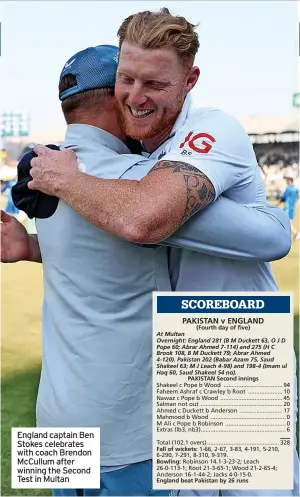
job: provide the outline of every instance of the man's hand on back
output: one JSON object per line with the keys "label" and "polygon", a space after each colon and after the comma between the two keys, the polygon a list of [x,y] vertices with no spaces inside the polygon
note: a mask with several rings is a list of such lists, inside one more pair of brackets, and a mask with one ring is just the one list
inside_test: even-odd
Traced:
{"label": "man's hand on back", "polygon": [[41,262],[41,257],[37,237],[34,235],[29,235],[23,225],[15,217],[8,214],[1,210],[1,262],[6,263],[12,263],[22,261],[26,261]]}
{"label": "man's hand on back", "polygon": [[[39,146],[39,145],[34,148],[34,152],[38,153],[38,157],[31,160],[31,167],[30,174],[33,180],[28,183],[28,188],[34,190],[38,190],[52,196],[59,196],[59,191],[72,180],[72,175],[79,174],[76,154],[71,150],[64,149],[60,151],[52,150],[44,146]],[[63,162],[63,168],[61,165]]]}

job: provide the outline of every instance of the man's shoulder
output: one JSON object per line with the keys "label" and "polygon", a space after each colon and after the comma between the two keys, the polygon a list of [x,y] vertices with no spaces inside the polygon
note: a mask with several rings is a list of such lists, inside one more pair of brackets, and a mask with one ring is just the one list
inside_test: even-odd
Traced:
{"label": "man's shoulder", "polygon": [[81,142],[75,143],[69,140],[68,140],[59,145],[61,150],[66,149],[70,149],[74,151],[76,153],[82,151],[87,152],[85,151],[93,152],[96,150],[101,152],[105,151],[107,154],[112,155],[120,155],[112,149],[105,145],[92,140],[84,142]]}
{"label": "man's shoulder", "polygon": [[[220,109],[211,107],[200,107],[192,109],[185,123],[180,130],[176,142],[180,142],[182,148],[181,143],[186,143],[191,140],[197,141],[202,140],[209,140],[216,145],[212,148],[216,152],[219,150],[230,150],[236,154],[240,155],[240,151],[244,154],[248,150],[252,158],[252,144],[249,136],[237,118],[227,113]],[[175,142],[172,143],[176,146]]]}
{"label": "man's shoulder", "polygon": [[233,165],[248,166],[252,170],[257,167],[257,163],[250,137],[236,118],[220,109],[211,107],[199,107],[190,112],[185,123],[178,131],[172,143],[169,154],[166,155],[166,160],[170,160],[177,155],[183,156],[187,159],[200,160],[214,160],[218,162],[222,161],[227,163],[230,157]]}
{"label": "man's shoulder", "polygon": [[200,125],[205,124],[214,125],[215,127],[222,126],[226,125],[240,130],[245,132],[244,128],[237,118],[230,114],[218,108],[210,107],[200,107],[196,108],[193,108],[187,120],[186,124],[191,124]]}
{"label": "man's shoulder", "polygon": [[[124,175],[130,168],[140,163],[144,163],[148,160],[139,155],[131,153],[120,153],[115,150],[113,150],[109,147],[95,141],[91,141],[76,145],[69,142],[65,142],[61,145],[61,149],[72,149],[76,154],[79,170],[96,177],[110,179],[118,179]],[[138,176],[138,171],[135,172]]]}

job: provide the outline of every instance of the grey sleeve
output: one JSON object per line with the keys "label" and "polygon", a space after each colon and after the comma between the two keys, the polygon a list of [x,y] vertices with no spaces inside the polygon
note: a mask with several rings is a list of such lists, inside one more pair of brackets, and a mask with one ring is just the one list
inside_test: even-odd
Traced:
{"label": "grey sleeve", "polygon": [[192,217],[184,224],[170,237],[159,244],[186,249],[214,256],[233,259],[267,262],[280,259],[287,255],[291,247],[291,231],[289,219],[284,211],[268,204],[255,207],[241,205],[221,196],[217,200],[202,211]]}

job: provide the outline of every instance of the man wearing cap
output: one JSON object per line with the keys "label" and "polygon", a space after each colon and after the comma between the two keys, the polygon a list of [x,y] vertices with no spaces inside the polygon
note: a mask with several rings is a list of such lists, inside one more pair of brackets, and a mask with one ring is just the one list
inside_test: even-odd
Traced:
{"label": "man wearing cap", "polygon": [[[158,289],[171,289],[167,272],[167,253],[164,248],[156,249],[138,247],[107,235],[101,230],[95,230],[63,202],[58,203],[51,218],[36,222],[43,261],[45,284],[44,325],[55,330],[57,337],[56,344],[44,339],[44,359],[37,411],[44,420],[41,425],[51,426],[50,411],[54,412],[58,423],[64,397],[70,406],[64,404],[63,412],[69,426],[88,426],[95,411],[102,430],[102,466],[101,485],[104,493],[106,482],[126,481],[122,495],[147,495],[142,488],[138,488],[136,480],[149,481],[149,463],[146,459],[151,457],[151,379],[151,296],[150,287]],[[119,113],[108,90],[103,93],[102,107],[95,108],[95,102],[85,102],[86,106],[94,111],[89,117],[87,126],[86,117],[80,116],[79,99],[88,95],[81,86],[64,100],[62,106],[68,123],[82,122],[69,125],[65,146],[76,151],[80,169],[89,175],[117,178],[129,177],[133,169],[143,177],[150,168],[148,160],[137,164],[122,141],[126,140],[122,126],[113,128],[112,122]],[[66,75],[61,81],[61,98],[71,87]],[[59,380],[61,392],[46,392],[46,384],[56,385]],[[49,359],[52,353],[56,357],[57,371],[51,371]],[[69,338],[70,351],[65,350],[66,332],[69,328],[72,333]],[[275,285],[267,265],[264,273],[271,286]],[[85,266],[84,281],[78,269],[85,259],[89,263]],[[219,206],[218,201],[198,217],[203,220],[208,212]],[[98,391],[92,380],[99,377]],[[122,165],[116,161],[118,154],[122,154]],[[105,375],[108,381],[106,386],[100,380]],[[137,276],[142,280],[143,287],[139,287]],[[101,337],[95,333],[97,328],[101,329]],[[62,318],[69,321],[67,326],[61,322]],[[64,360],[71,370],[66,372]],[[89,398],[90,391],[98,394]],[[72,172],[69,181],[77,176]],[[65,156],[69,156],[69,151],[62,151]],[[50,308],[56,309],[56,318]],[[228,205],[229,200],[219,198]],[[143,452],[141,446],[150,448]],[[107,275],[107,266],[110,270],[109,279]],[[88,191],[84,197],[89,201]],[[243,253],[240,259],[247,259]],[[97,405],[103,401],[103,408]],[[56,410],[55,403],[61,408]],[[90,268],[87,275],[86,267]]]}

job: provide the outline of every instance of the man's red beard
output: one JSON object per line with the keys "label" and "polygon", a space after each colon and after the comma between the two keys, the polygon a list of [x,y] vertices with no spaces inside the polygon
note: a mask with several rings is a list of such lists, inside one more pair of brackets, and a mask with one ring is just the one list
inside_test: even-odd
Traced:
{"label": "man's red beard", "polygon": [[154,138],[158,135],[162,134],[168,128],[173,126],[181,110],[183,102],[183,97],[178,98],[178,105],[174,105],[171,113],[169,115],[170,109],[165,109],[160,119],[157,120],[151,125],[144,130],[142,126],[139,130],[137,125],[133,126],[127,122],[126,118],[124,105],[119,105],[121,122],[126,135],[134,139],[139,140],[146,140]]}

